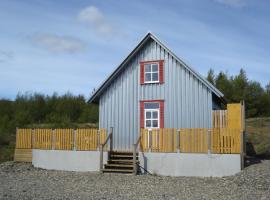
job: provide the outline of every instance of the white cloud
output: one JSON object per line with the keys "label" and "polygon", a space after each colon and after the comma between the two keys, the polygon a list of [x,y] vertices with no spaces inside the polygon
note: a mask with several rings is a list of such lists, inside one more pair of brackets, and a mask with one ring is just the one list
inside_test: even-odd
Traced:
{"label": "white cloud", "polygon": [[10,60],[13,59],[14,55],[15,54],[11,51],[0,50],[0,62],[5,62]]}
{"label": "white cloud", "polygon": [[246,0],[214,0],[217,1],[219,3],[232,7],[242,7],[246,6]]}
{"label": "white cloud", "polygon": [[114,32],[113,27],[109,21],[107,20],[103,14],[97,7],[93,6],[90,6],[80,11],[78,15],[78,20],[82,23],[89,25],[94,28],[96,32],[106,35],[109,35],[113,33]]}
{"label": "white cloud", "polygon": [[61,36],[47,33],[43,33],[41,34],[35,34],[32,38],[33,41],[36,45],[49,51],[55,52],[66,53],[74,53],[79,52],[85,49],[86,47],[84,43],[79,39],[69,36]]}

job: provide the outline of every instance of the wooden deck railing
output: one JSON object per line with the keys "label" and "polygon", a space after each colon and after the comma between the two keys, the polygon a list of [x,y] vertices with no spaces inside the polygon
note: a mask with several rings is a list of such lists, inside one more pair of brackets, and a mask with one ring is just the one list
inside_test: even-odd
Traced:
{"label": "wooden deck railing", "polygon": [[[70,150],[87,151],[98,150],[99,144],[104,143],[107,135],[106,129],[100,129],[100,130],[93,128],[64,129],[41,129],[17,129],[16,138],[16,149],[34,149],[57,150]],[[104,145],[104,150],[106,147]]]}
{"label": "wooden deck railing", "polygon": [[137,148],[140,143],[141,139],[141,136],[139,136],[139,137],[135,143],[134,143],[132,147],[133,157],[133,174],[136,175],[138,170],[137,165],[138,164],[137,161]]}
{"label": "wooden deck railing", "polygon": [[113,129],[111,126],[109,136],[107,137],[105,141],[100,143],[100,148],[99,146],[100,152],[100,172],[102,172],[103,168],[103,154],[104,148],[107,144],[109,140],[110,141],[110,145],[109,148],[110,146],[109,152],[112,152],[113,150]]}
{"label": "wooden deck railing", "polygon": [[241,137],[242,131],[239,129],[217,128],[208,129],[202,128],[182,129],[166,128],[161,129],[154,129],[150,130],[146,129],[141,129],[140,138],[141,147],[141,151],[148,152],[171,152],[194,153],[205,153],[209,152],[214,153],[240,153],[241,141]]}

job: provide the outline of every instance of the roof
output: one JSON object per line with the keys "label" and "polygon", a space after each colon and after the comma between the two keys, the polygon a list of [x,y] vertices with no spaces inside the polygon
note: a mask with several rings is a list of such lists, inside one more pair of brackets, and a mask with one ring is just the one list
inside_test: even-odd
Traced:
{"label": "roof", "polygon": [[189,66],[178,57],[165,45],[152,33],[148,32],[138,45],[134,48],[131,52],[124,60],[108,77],[98,88],[92,95],[89,100],[88,103],[97,102],[100,96],[112,82],[117,76],[125,66],[126,63],[130,61],[130,60],[143,46],[143,45],[151,39],[153,40],[168,52],[182,65],[192,74],[203,83],[218,97],[223,99],[224,95],[214,86],[192,68]]}

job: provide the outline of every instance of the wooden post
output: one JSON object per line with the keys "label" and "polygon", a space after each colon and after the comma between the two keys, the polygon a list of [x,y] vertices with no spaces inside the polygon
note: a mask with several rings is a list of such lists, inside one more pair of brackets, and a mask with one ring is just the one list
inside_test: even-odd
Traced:
{"label": "wooden post", "polygon": [[241,103],[241,128],[242,130],[240,134],[241,134],[240,138],[241,142],[240,152],[241,154],[241,169],[244,169],[244,165],[246,153],[246,141],[245,132],[246,128],[245,119],[245,102],[244,99]]}
{"label": "wooden post", "polygon": [[113,150],[113,127],[110,127],[110,152],[114,151]]}
{"label": "wooden post", "polygon": [[100,139],[101,135],[100,134],[100,130],[98,130],[97,133],[97,150],[99,150],[100,146]]}
{"label": "wooden post", "polygon": [[55,144],[56,140],[55,133],[55,129],[52,129],[52,150],[55,150]]}
{"label": "wooden post", "polygon": [[136,144],[133,144],[133,174],[136,175],[137,174],[137,170],[136,155]]}
{"label": "wooden post", "polygon": [[18,127],[16,127],[16,148],[18,148],[19,144],[18,137],[19,139],[18,134]]}
{"label": "wooden post", "polygon": [[240,149],[241,163],[241,170],[244,169],[244,131],[241,131],[240,134]]}
{"label": "wooden post", "polygon": [[100,144],[100,171],[102,174],[103,166],[103,146],[104,145]]}
{"label": "wooden post", "polygon": [[148,151],[151,152],[152,148],[152,130],[148,130],[149,138],[149,147]]}
{"label": "wooden post", "polygon": [[171,137],[171,151],[174,152],[174,128],[169,129],[172,131],[170,131]]}
{"label": "wooden post", "polygon": [[34,149],[34,129],[31,129],[31,149]]}
{"label": "wooden post", "polygon": [[212,153],[211,152],[211,130],[209,129],[207,133],[207,137],[208,149],[208,154]]}
{"label": "wooden post", "polygon": [[73,129],[73,151],[76,151],[76,129]]}
{"label": "wooden post", "polygon": [[177,153],[180,153],[180,129],[178,129],[177,132]]}

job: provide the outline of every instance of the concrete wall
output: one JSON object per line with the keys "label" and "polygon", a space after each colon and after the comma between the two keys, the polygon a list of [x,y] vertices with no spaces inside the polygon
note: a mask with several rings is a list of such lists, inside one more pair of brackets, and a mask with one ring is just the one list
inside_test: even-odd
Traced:
{"label": "concrete wall", "polygon": [[[100,152],[98,151],[75,151],[53,150],[39,150],[33,149],[33,155],[32,164],[36,167],[37,167],[45,169],[64,170],[69,171],[99,171],[100,163]],[[108,162],[107,161],[108,153],[104,151],[103,158],[104,163]]]}
{"label": "concrete wall", "polygon": [[241,171],[240,161],[241,159],[240,154],[206,154],[184,153],[143,153],[139,152],[140,166],[141,166],[151,173],[168,176],[185,176],[214,177],[219,177],[233,175]]}

